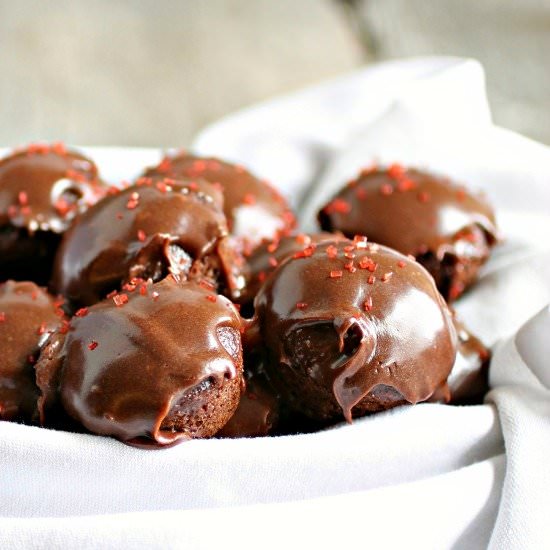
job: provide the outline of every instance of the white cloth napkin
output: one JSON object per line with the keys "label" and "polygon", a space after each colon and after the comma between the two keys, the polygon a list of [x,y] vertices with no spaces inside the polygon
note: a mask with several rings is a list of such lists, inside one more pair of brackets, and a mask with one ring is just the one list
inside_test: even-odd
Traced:
{"label": "white cloth napkin", "polygon": [[[445,172],[487,192],[495,204],[506,240],[488,265],[477,288],[459,303],[460,316],[489,343],[499,341],[491,368],[492,389],[484,406],[458,407],[427,404],[390,411],[314,434],[273,438],[192,441],[168,450],[146,451],[130,448],[110,439],[0,423],[0,545],[11,548],[229,548],[334,547],[338,545],[437,548],[549,548],[550,532],[545,526],[550,481],[547,466],[550,455],[550,379],[547,348],[550,314],[548,307],[526,324],[550,299],[550,153],[545,147],[492,125],[484,90],[483,70],[476,62],[450,58],[427,58],[380,65],[282,99],[275,100],[224,119],[198,136],[195,150],[240,161],[271,180],[301,208],[304,226],[312,226],[315,208],[361,166],[374,161],[400,161]],[[89,149],[109,179],[132,178],[144,164],[157,162],[159,151]]]}

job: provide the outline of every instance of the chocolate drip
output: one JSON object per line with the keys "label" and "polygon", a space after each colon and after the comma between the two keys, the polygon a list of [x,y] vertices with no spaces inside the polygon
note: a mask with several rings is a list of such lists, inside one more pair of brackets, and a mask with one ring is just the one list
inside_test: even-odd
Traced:
{"label": "chocolate drip", "polygon": [[455,317],[454,323],[458,338],[457,356],[455,364],[448,380],[451,397],[451,404],[477,404],[482,403],[483,399],[489,388],[488,381],[488,372],[491,352],[479,339],[470,332],[462,322]]}

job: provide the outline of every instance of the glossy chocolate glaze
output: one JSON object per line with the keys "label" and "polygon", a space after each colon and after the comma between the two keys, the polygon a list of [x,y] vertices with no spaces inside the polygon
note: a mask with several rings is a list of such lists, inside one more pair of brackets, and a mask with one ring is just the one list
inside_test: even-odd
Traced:
{"label": "glossy chocolate glaze", "polygon": [[227,424],[218,432],[217,437],[232,438],[269,436],[278,427],[280,418],[280,400],[278,394],[270,384],[263,370],[263,366],[260,357],[245,358],[245,371],[246,389],[242,396],[237,409]]}
{"label": "glossy chocolate glaze", "polygon": [[65,296],[75,305],[92,305],[133,278],[160,280],[170,273],[180,281],[195,276],[209,275],[215,283],[224,278],[224,274],[229,274],[230,267],[225,248],[220,250],[220,244],[227,235],[226,221],[222,209],[222,194],[209,183],[201,180],[193,181],[157,180],[149,178],[123,190],[112,193],[82,215],[65,235],[56,257],[51,288]]}
{"label": "glossy chocolate glaze", "polygon": [[245,305],[251,305],[260,288],[270,273],[274,271],[278,265],[288,257],[308,247],[313,243],[317,244],[323,241],[341,237],[333,233],[321,232],[309,235],[301,233],[280,237],[274,240],[264,240],[248,254],[242,271],[243,275],[243,287],[235,298],[236,302]]}
{"label": "glossy chocolate glaze", "polygon": [[437,390],[446,393],[446,380],[454,363],[456,352],[456,335],[450,313],[433,280],[420,264],[391,249],[358,240],[325,242],[297,254],[280,265],[264,285],[255,300],[256,313],[249,338],[261,341],[267,350],[266,369],[271,381],[292,408],[314,419],[329,420],[346,419],[405,403],[415,403],[429,399]]}
{"label": "glossy chocolate glaze", "polygon": [[48,410],[54,405],[58,394],[65,410],[91,432],[113,436],[127,443],[140,446],[168,446],[188,438],[212,436],[227,422],[237,407],[243,386],[242,373],[241,320],[234,306],[226,299],[195,283],[178,284],[169,278],[156,284],[139,283],[134,291],[106,300],[80,312],[72,319],[67,333],[54,335],[44,350],[36,367],[38,384],[43,392],[39,404],[43,424],[48,421]]}
{"label": "glossy chocolate glaze", "polygon": [[105,188],[98,179],[97,169],[92,161],[75,152],[67,151],[63,145],[35,145],[15,152],[0,160],[0,281],[10,278],[36,281],[45,285],[49,279],[52,261],[62,233],[66,230],[74,217],[103,196]]}
{"label": "glossy chocolate glaze", "polygon": [[61,326],[63,314],[55,304],[54,299],[42,289],[31,282],[20,282],[8,281],[0,285],[0,420],[6,420],[31,422],[36,420],[38,391],[35,380],[34,364],[42,347],[50,334]]}
{"label": "glossy chocolate glaze", "polygon": [[365,235],[371,240],[416,257],[434,277],[442,294],[448,299],[456,299],[475,279],[479,268],[486,260],[497,239],[497,230],[493,210],[484,198],[473,194],[444,178],[421,171],[393,165],[387,170],[366,170],[339,192],[319,213],[320,226],[326,230],[339,230],[349,237],[359,234]]}
{"label": "glossy chocolate glaze", "polygon": [[257,178],[244,168],[215,158],[202,158],[182,151],[172,156],[166,156],[158,166],[147,169],[145,176],[160,175],[178,178],[201,178],[221,186],[224,196],[224,209],[231,234],[245,240],[248,245],[260,242],[262,238],[272,238],[276,235],[286,232],[295,226],[295,218],[285,199],[268,183]]}
{"label": "glossy chocolate glaze", "polygon": [[482,403],[484,397],[489,389],[488,380],[488,372],[491,352],[476,336],[472,334],[460,320],[455,317],[453,319],[458,338],[457,355],[453,369],[447,381],[451,396],[451,404],[477,404]]}

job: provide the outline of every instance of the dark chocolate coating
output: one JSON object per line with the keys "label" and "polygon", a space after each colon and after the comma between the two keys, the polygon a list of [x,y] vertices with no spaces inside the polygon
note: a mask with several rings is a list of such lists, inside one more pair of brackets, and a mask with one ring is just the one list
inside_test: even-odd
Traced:
{"label": "dark chocolate coating", "polygon": [[104,195],[105,188],[98,179],[97,169],[92,161],[77,153],[68,151],[60,144],[49,146],[39,145],[15,152],[0,160],[0,281],[11,278],[21,280],[33,280],[41,284],[48,284],[54,255],[60,240],[60,236],[68,227],[73,218]]}
{"label": "dark chocolate coating", "polygon": [[456,335],[448,308],[435,286],[433,279],[421,265],[394,250],[364,241],[336,241],[322,243],[282,263],[265,283],[255,300],[256,313],[249,338],[261,340],[267,351],[266,369],[271,382],[277,387],[286,403],[295,410],[316,420],[327,421],[346,419],[408,403],[417,403],[428,399],[437,391],[446,390],[446,380],[454,363],[456,352]]}
{"label": "dark chocolate coating", "polygon": [[405,170],[396,164],[385,170],[372,170],[363,172],[339,192],[319,213],[319,220],[322,228],[329,231],[336,230],[342,231],[346,236],[365,235],[371,240],[416,257],[433,276],[440,291],[447,300],[454,300],[475,281],[480,266],[486,261],[497,238],[497,230],[493,210],[484,198],[474,195],[447,179],[414,169]]}
{"label": "dark chocolate coating", "polygon": [[215,283],[229,272],[227,254],[219,247],[227,233],[226,221],[222,209],[222,194],[205,181],[181,181],[148,179],[106,197],[82,215],[65,235],[56,257],[51,288],[65,296],[75,305],[92,305],[133,278],[160,280],[170,273],[180,281],[195,276],[209,275]]}
{"label": "dark chocolate coating", "polygon": [[203,158],[183,152],[170,156],[166,156],[158,166],[147,169],[145,176],[162,175],[175,178],[201,178],[221,186],[224,196],[224,209],[231,234],[245,240],[248,245],[258,243],[264,238],[273,238],[278,234],[283,234],[295,226],[295,218],[285,199],[268,183],[257,178],[243,167],[214,158]]}
{"label": "dark chocolate coating", "polygon": [[34,364],[42,347],[50,334],[60,327],[64,315],[56,306],[52,297],[32,282],[19,282],[10,281],[0,284],[0,420],[6,420],[31,422],[36,420],[38,392],[35,379]]}
{"label": "dark chocolate coating", "polygon": [[113,436],[127,443],[140,446],[167,446],[186,439],[213,436],[228,421],[237,407],[243,386],[242,374],[241,319],[233,305],[226,299],[195,283],[178,284],[169,278],[155,284],[140,283],[123,301],[112,299],[102,301],[72,318],[67,334],[54,334],[36,366],[38,384],[43,392],[39,402],[42,422],[48,422],[48,409],[55,404],[58,391],[64,410],[91,432]]}
{"label": "dark chocolate coating", "polygon": [[244,286],[235,298],[236,302],[245,305],[251,305],[261,286],[268,276],[281,263],[288,257],[308,247],[312,243],[317,244],[324,241],[340,237],[332,233],[322,232],[315,234],[295,234],[281,237],[275,240],[264,240],[247,255],[243,271]]}
{"label": "dark chocolate coating", "polygon": [[451,397],[450,404],[481,404],[489,388],[488,379],[488,374],[491,351],[455,317],[453,319],[458,338],[457,355],[453,369],[447,380]]}
{"label": "dark chocolate coating", "polygon": [[217,437],[232,438],[269,436],[278,426],[280,418],[280,400],[277,393],[266,378],[261,361],[257,358],[247,358],[245,362],[245,371],[246,389],[242,396],[237,409],[227,424],[218,432]]}

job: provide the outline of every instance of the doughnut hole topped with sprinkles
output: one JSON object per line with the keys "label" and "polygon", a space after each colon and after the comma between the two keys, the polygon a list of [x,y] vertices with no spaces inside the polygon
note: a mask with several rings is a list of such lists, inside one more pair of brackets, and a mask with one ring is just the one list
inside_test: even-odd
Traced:
{"label": "doughnut hole topped with sprinkles", "polygon": [[493,210],[484,197],[473,193],[444,177],[394,164],[387,168],[364,171],[344,187],[321,210],[318,216],[322,229],[329,231],[339,230],[350,238],[356,234],[368,235],[369,239],[416,257],[433,276],[440,291],[447,300],[454,300],[476,281],[478,270],[488,258],[492,248],[499,238]]}
{"label": "doughnut hole topped with sprinkles", "polygon": [[224,211],[227,217],[230,234],[243,242],[243,246],[255,246],[265,239],[273,239],[277,236],[286,234],[296,226],[295,217],[287,202],[281,194],[267,182],[258,178],[242,166],[233,164],[216,158],[202,158],[184,151],[167,155],[157,166],[146,169],[145,176],[165,176],[175,178],[201,178],[219,186],[224,196]]}
{"label": "doughnut hole topped with sprinkles", "polygon": [[96,166],[91,160],[76,152],[67,150],[62,143],[50,144],[36,144],[17,150],[0,160],[0,279],[32,280],[44,286],[49,280],[53,258],[61,237],[77,214],[81,213],[104,196],[107,187],[100,182]]}
{"label": "doughnut hole topped with sprinkles", "polygon": [[250,327],[251,341],[259,341],[266,350],[266,373],[290,409],[313,420],[330,423],[342,419],[347,420],[400,405],[413,404],[435,397],[448,399],[447,379],[455,361],[457,338],[450,313],[431,276],[419,263],[389,248],[362,239],[326,241],[318,244],[310,256],[291,258],[279,266],[260,290],[255,301],[255,316]]}
{"label": "doughnut hole topped with sprinkles", "polygon": [[68,332],[55,334],[46,347],[36,366],[40,391],[39,408],[42,425],[49,425],[53,413],[61,407],[74,421],[93,433],[112,436],[132,445],[152,448],[169,446],[188,439],[209,437],[218,432],[235,412],[244,387],[241,336],[241,319],[230,301],[199,284],[189,282],[177,283],[169,277],[158,283],[135,280],[131,290],[113,296],[88,308],[85,315],[72,317]]}
{"label": "doughnut hole topped with sprinkles", "polygon": [[118,291],[134,278],[151,279],[156,282],[170,275],[180,281],[204,277],[210,279],[218,290],[231,289],[234,281],[234,263],[231,249],[224,245],[228,234],[221,193],[214,185],[202,180],[177,180],[155,177],[141,178],[136,184],[110,194],[80,217],[65,235],[55,260],[52,288],[66,296],[74,307],[92,305],[113,291]]}

